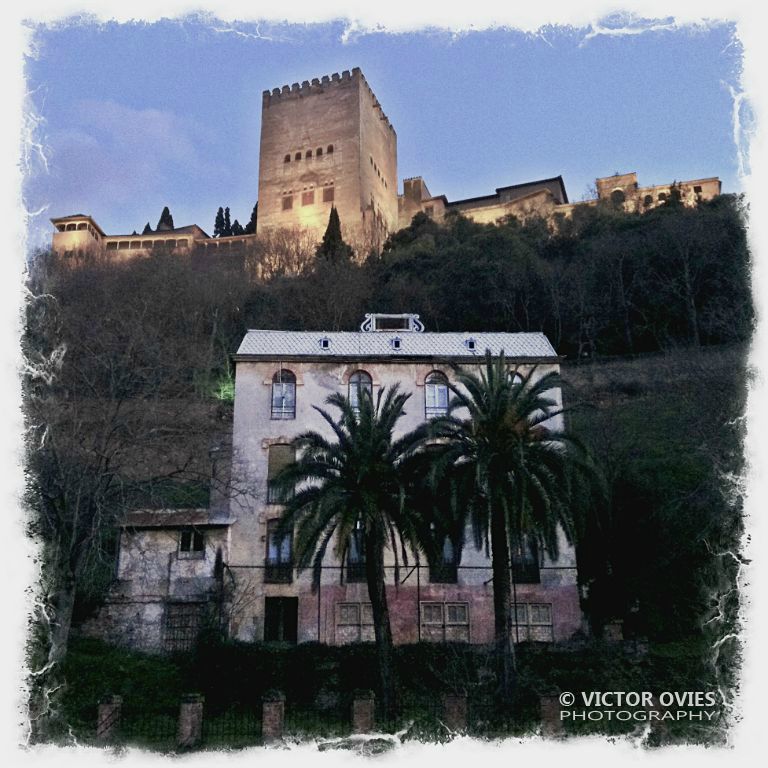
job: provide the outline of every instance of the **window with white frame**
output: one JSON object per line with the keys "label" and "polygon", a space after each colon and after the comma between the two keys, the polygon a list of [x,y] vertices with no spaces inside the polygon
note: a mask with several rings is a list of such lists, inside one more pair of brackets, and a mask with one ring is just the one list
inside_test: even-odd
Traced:
{"label": "window with white frame", "polygon": [[350,377],[349,382],[348,397],[351,408],[355,411],[359,412],[364,392],[367,392],[368,396],[372,397],[372,378],[367,372],[360,370],[353,373]]}
{"label": "window with white frame", "polygon": [[185,559],[204,558],[205,554],[204,539],[204,535],[202,531],[192,528],[184,529],[180,532],[179,547],[178,552],[179,558]]}
{"label": "window with white frame", "polygon": [[421,639],[426,641],[441,642],[469,642],[469,608],[467,602],[420,602]]}
{"label": "window with white frame", "polygon": [[535,603],[518,603],[513,613],[512,635],[515,642],[533,641],[538,642],[553,642],[554,638],[553,633],[552,610],[551,604]]}
{"label": "window with white frame", "polygon": [[344,602],[336,604],[336,639],[338,643],[373,642],[375,638],[371,603],[352,603]]}
{"label": "window with white frame", "polygon": [[274,374],[272,381],[271,414],[271,419],[294,419],[296,415],[296,377],[291,370],[281,369]]}
{"label": "window with white frame", "polygon": [[449,395],[448,382],[446,376],[442,373],[438,371],[434,371],[427,376],[425,380],[425,417],[429,419],[439,416],[446,415],[448,410]]}

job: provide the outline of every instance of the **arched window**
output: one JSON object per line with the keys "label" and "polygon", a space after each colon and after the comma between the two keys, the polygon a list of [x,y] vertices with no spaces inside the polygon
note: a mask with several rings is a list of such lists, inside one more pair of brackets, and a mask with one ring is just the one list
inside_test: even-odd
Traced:
{"label": "arched window", "polygon": [[372,380],[370,375],[366,371],[359,370],[352,374],[349,380],[349,386],[348,397],[351,407],[357,412],[359,412],[364,390],[370,398],[372,395]]}
{"label": "arched window", "polygon": [[611,192],[611,199],[612,205],[616,208],[622,207],[625,201],[625,195],[623,191],[618,189]]}
{"label": "arched window", "polygon": [[522,384],[523,378],[521,374],[516,370],[510,370],[508,373],[510,383],[514,386]]}
{"label": "arched window", "polygon": [[296,377],[291,371],[283,369],[275,373],[272,380],[271,419],[294,419],[296,414]]}
{"label": "arched window", "polygon": [[284,163],[288,163],[291,161],[291,157],[290,154],[286,154],[284,157]]}
{"label": "arched window", "polygon": [[333,153],[334,149],[333,145],[328,145],[326,152],[329,154]]}
{"label": "arched window", "polygon": [[305,158],[307,158],[307,159],[312,157],[312,150],[307,150],[305,154]]}
{"label": "arched window", "polygon": [[315,153],[317,157],[318,157],[322,156],[323,152],[323,148],[322,147],[318,147]]}
{"label": "arched window", "polygon": [[434,371],[427,376],[425,380],[425,414],[427,419],[429,419],[447,414],[449,394],[448,384],[446,376],[442,373],[438,371]]}
{"label": "arched window", "polygon": [[651,195],[646,195],[644,198],[643,202],[645,207],[650,207],[653,203],[653,199]]}
{"label": "arched window", "polygon": [[300,161],[302,156],[301,157],[301,152],[297,152],[294,159],[297,161]]}
{"label": "arched window", "polygon": [[663,192],[662,192],[658,194],[658,198],[659,202],[666,202],[667,198],[667,194]]}

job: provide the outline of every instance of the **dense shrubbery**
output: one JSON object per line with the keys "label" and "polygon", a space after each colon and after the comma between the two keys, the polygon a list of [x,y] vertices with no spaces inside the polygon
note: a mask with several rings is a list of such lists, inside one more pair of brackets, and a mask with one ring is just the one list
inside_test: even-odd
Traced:
{"label": "dense shrubbery", "polygon": [[[375,647],[372,643],[339,647],[311,644],[289,647],[234,643],[202,645],[195,654],[173,657],[158,657],[117,649],[92,641],[74,641],[66,662],[66,677],[79,683],[68,687],[63,702],[67,718],[77,733],[93,731],[97,702],[106,692],[122,695],[124,712],[176,716],[181,695],[192,691],[204,694],[206,718],[234,711],[259,713],[263,694],[276,689],[285,692],[287,713],[315,713],[318,722],[348,722],[351,699],[356,690],[376,687]],[[560,690],[575,692],[600,690],[649,691],[713,690],[717,684],[712,668],[706,664],[706,649],[700,640],[654,646],[644,659],[629,659],[621,648],[597,644],[580,650],[554,651],[527,645],[520,646],[518,657],[519,683],[510,709],[499,712],[493,698],[492,661],[488,652],[473,646],[422,643],[395,648],[395,663],[399,681],[398,706],[402,717],[416,719],[438,707],[442,693],[466,691],[472,708],[479,706],[503,722],[515,722],[522,732],[538,723],[538,696]],[[616,732],[615,723],[583,723],[575,731]],[[716,729],[708,728],[699,733],[683,732],[684,738],[716,739]]]}
{"label": "dense shrubbery", "polygon": [[574,356],[616,355],[661,350],[680,345],[723,344],[748,338],[752,321],[748,254],[740,199],[724,195],[693,209],[671,204],[640,215],[600,207],[575,209],[573,219],[561,221],[554,235],[540,219],[522,225],[513,218],[499,225],[481,225],[455,216],[441,226],[419,213],[409,227],[391,236],[380,257],[372,255],[363,263],[320,263],[291,278],[279,277],[253,288],[244,307],[248,327],[340,330],[356,328],[365,311],[419,312],[429,330],[544,331],[559,353]]}

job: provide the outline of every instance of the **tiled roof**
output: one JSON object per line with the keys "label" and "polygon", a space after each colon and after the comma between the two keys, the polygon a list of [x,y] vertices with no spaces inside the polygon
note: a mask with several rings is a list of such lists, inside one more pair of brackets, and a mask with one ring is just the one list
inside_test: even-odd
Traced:
{"label": "tiled roof", "polygon": [[[249,330],[237,351],[236,358],[259,357],[376,357],[406,358],[413,357],[482,358],[488,348],[495,357],[502,351],[510,358],[529,358],[558,357],[546,336],[539,332],[532,333],[410,332],[346,332]],[[395,349],[391,342],[395,338],[400,339],[400,349]],[[328,339],[327,349],[321,346],[321,339]],[[474,339],[474,351],[467,343]]]}

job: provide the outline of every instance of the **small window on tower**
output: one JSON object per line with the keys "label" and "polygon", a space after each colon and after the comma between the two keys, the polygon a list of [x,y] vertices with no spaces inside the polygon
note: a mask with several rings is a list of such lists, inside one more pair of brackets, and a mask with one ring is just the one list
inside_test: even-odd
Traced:
{"label": "small window on tower", "polygon": [[333,153],[334,150],[334,146],[329,144],[326,151],[328,155],[329,154]]}
{"label": "small window on tower", "polygon": [[292,205],[293,201],[292,195],[285,195],[282,199],[282,210],[284,211],[292,209]]}
{"label": "small window on tower", "polygon": [[327,186],[323,188],[323,202],[334,202],[334,190],[335,190],[334,186]]}
{"label": "small window on tower", "polygon": [[318,157],[322,156],[323,152],[323,151],[322,147],[318,147],[316,150],[316,156]]}
{"label": "small window on tower", "polygon": [[312,150],[308,150],[305,154],[305,158],[307,158],[307,159],[312,157]]}
{"label": "small window on tower", "polygon": [[305,206],[314,204],[314,190],[310,190],[302,193],[302,206]]}
{"label": "small window on tower", "polygon": [[301,152],[297,152],[295,155],[294,159],[297,161],[300,161],[301,159]]}
{"label": "small window on tower", "polygon": [[284,163],[288,163],[291,161],[291,157],[290,154],[286,154],[284,157]]}

